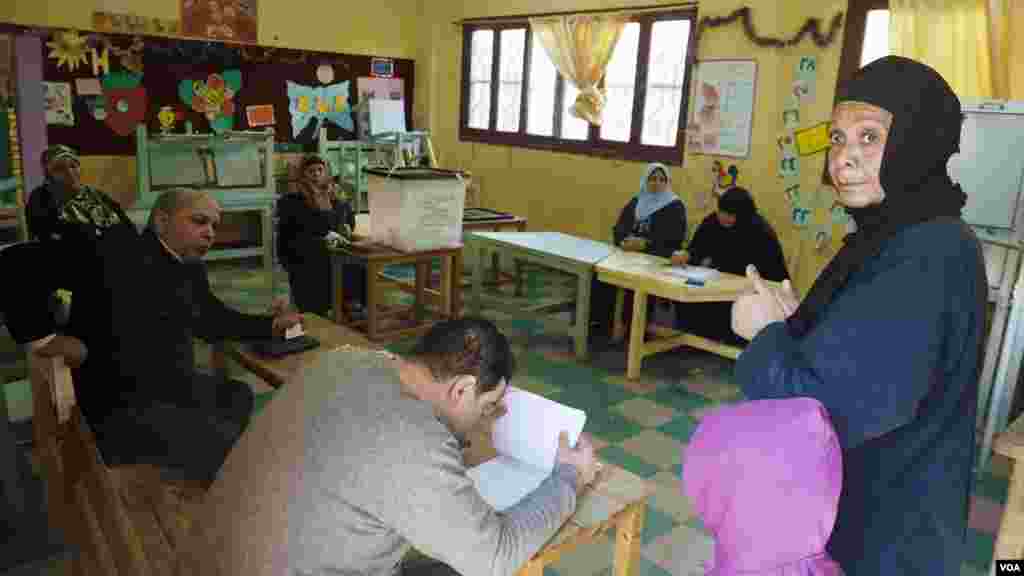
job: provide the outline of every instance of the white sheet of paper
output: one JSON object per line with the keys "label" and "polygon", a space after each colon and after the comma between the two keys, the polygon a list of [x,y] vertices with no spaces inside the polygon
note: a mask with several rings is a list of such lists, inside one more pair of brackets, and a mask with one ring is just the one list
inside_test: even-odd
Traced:
{"label": "white sheet of paper", "polygon": [[716,269],[700,266],[691,266],[670,266],[665,269],[665,273],[671,276],[683,278],[698,281],[705,281],[712,280],[720,276],[720,272]]}
{"label": "white sheet of paper", "polygon": [[495,422],[492,432],[493,445],[498,453],[506,455],[540,469],[547,475],[554,469],[560,431],[568,432],[570,446],[575,444],[585,424],[586,414],[582,411],[515,387],[510,387],[505,398],[507,413]]}
{"label": "white sheet of paper", "polygon": [[405,106],[404,100],[372,99],[368,101],[371,135],[395,132],[406,132]]}
{"label": "white sheet of paper", "polygon": [[513,505],[538,487],[554,468],[560,431],[568,432],[570,445],[575,445],[584,427],[586,416],[584,412],[521,389],[510,387],[506,395],[507,414],[495,421],[492,432],[492,442],[499,456],[468,471],[482,497],[497,510],[503,510]]}
{"label": "white sheet of paper", "polygon": [[468,475],[472,478],[484,500],[490,504],[495,510],[502,511],[516,504],[540,485],[549,474],[507,456],[500,455],[495,458],[469,470]]}

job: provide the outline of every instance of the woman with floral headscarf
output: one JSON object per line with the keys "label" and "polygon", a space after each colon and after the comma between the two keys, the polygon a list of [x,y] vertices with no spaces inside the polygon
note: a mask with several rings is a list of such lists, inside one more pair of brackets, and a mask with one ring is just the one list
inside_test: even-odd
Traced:
{"label": "woman with floral headscarf", "polygon": [[833,113],[828,168],[840,202],[858,226],[799,303],[790,291],[769,287],[752,268],[747,270],[757,290],[734,303],[733,330],[751,341],[735,365],[735,380],[750,399],[812,396],[828,409],[843,449],[844,477],[836,527],[827,549],[849,575],[910,574],[958,575],[966,553],[968,497],[973,483],[977,387],[984,336],[987,287],[980,243],[960,216],[967,195],[947,175],[947,160],[959,150],[962,116],[959,100],[938,73],[921,63],[901,57],[885,57],[863,67],[841,92]]}

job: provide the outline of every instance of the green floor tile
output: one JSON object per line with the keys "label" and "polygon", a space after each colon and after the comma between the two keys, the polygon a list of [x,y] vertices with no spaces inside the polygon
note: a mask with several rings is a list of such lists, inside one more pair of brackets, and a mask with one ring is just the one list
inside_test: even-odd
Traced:
{"label": "green floor tile", "polygon": [[[604,411],[592,413],[588,412],[584,430],[589,433],[611,444],[615,444],[640,433],[643,427],[615,413]],[[566,404],[573,405],[563,399],[564,390],[558,394],[558,401]]]}
{"label": "green floor tile", "polygon": [[600,460],[617,465],[635,474],[644,478],[649,478],[655,475],[659,470],[657,466],[644,461],[640,458],[627,452],[617,445],[612,445],[598,451],[597,455]]}
{"label": "green floor tile", "polygon": [[647,545],[652,541],[670,532],[680,524],[671,516],[654,507],[649,505],[645,515],[644,525],[641,537],[642,544]]}
{"label": "green floor tile", "polygon": [[966,563],[976,568],[987,570],[992,560],[994,552],[994,535],[991,535],[978,532],[972,529],[968,529],[967,546],[966,552],[967,556]]}
{"label": "green floor tile", "polygon": [[671,386],[662,387],[655,391],[650,397],[654,401],[660,404],[674,408],[678,412],[686,414],[694,410],[699,409],[715,403],[704,396],[691,393],[680,384],[676,384]]}
{"label": "green floor tile", "polygon": [[974,488],[973,494],[985,497],[998,503],[1006,503],[1007,497],[1009,480],[994,475],[989,472],[984,472],[977,477]]}
{"label": "green floor tile", "polygon": [[672,421],[657,428],[657,430],[674,438],[682,442],[687,443],[695,430],[698,424],[697,422],[688,416],[684,415],[676,418]]}
{"label": "green floor tile", "polygon": [[524,375],[513,377],[512,384],[516,387],[550,399],[557,395],[560,396],[561,389],[549,381]]}

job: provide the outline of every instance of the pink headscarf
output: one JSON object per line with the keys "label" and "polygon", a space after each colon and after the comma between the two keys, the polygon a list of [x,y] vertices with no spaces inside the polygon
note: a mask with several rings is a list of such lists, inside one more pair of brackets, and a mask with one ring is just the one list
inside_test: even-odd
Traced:
{"label": "pink headscarf", "polygon": [[707,413],[684,451],[683,491],[715,540],[715,555],[706,575],[723,576],[746,574],[785,576],[835,576],[844,573],[824,550],[834,526],[842,480],[842,466],[840,446],[827,413],[819,402],[809,397],[778,400],[760,400],[724,406]]}

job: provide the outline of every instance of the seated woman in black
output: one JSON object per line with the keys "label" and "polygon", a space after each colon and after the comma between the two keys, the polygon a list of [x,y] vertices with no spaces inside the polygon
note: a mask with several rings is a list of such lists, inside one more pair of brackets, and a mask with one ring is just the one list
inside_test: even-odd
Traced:
{"label": "seated woman in black", "polygon": [[[673,263],[705,266],[727,273],[744,275],[747,265],[753,264],[765,279],[779,281],[787,279],[788,274],[782,248],[775,232],[768,223],[757,211],[755,204],[748,190],[733,186],[719,197],[717,212],[707,216],[697,228],[688,250],[678,252],[672,256]],[[675,303],[677,328],[690,333],[741,347],[746,343],[731,331],[731,302],[712,302],[708,303]]]}
{"label": "seated woman in black", "polygon": [[[668,167],[659,163],[650,163],[640,184],[640,190],[622,210],[613,231],[614,244],[626,251],[642,252],[667,258],[675,251],[681,248],[686,237],[687,224],[685,206],[672,190]],[[611,318],[609,311],[613,309],[614,288],[598,282],[592,291],[592,323],[597,324],[597,330],[605,330]],[[624,309],[624,320],[628,327],[632,310],[632,293],[627,291]],[[652,316],[653,300],[649,300],[648,317]]]}
{"label": "seated woman in black", "polygon": [[[138,230],[117,201],[101,191],[81,182],[80,162],[77,153],[70,147],[58,144],[48,147],[40,157],[45,176],[44,183],[32,191],[25,208],[29,238],[45,243],[56,243],[66,262],[82,270],[93,270],[97,268],[97,243],[107,235],[122,236],[129,242],[138,237]],[[71,332],[79,332],[93,322],[108,322],[104,317],[93,317],[94,310],[80,307],[67,316],[69,303],[54,296],[50,299],[55,319],[60,324],[69,324]],[[104,286],[90,273],[69,276],[62,288],[72,294],[90,290],[105,290]]]}
{"label": "seated woman in black", "polygon": [[[319,155],[309,155],[303,160],[298,193],[287,194],[278,201],[278,251],[281,263],[287,271],[293,303],[300,311],[326,316],[332,304],[332,279],[326,241],[329,231],[348,237],[355,225],[355,216],[348,201],[338,200],[336,182],[330,177],[327,163]],[[364,300],[365,284],[365,269],[355,266],[345,266],[343,277],[345,293],[353,304],[345,304],[357,309]]]}

